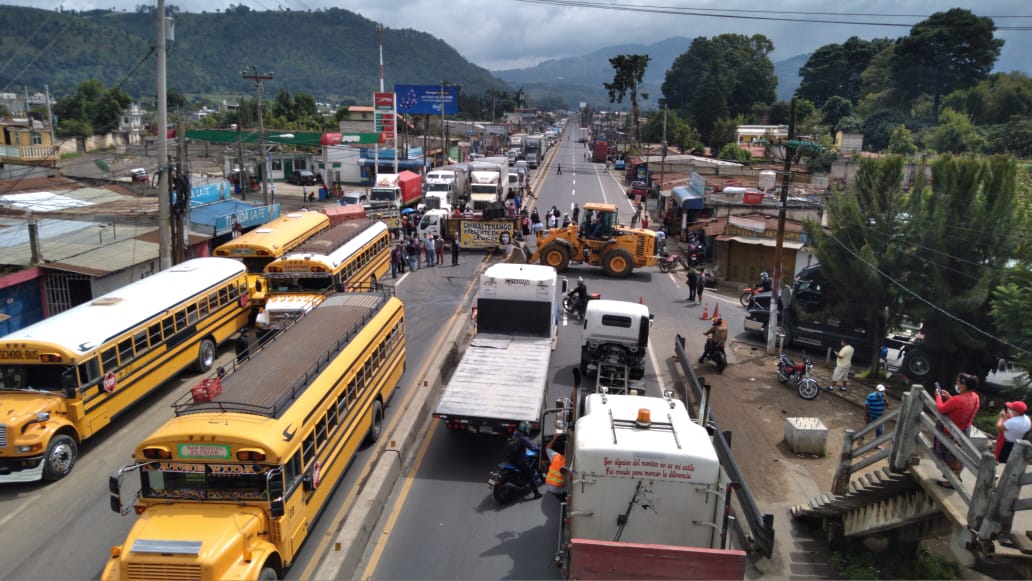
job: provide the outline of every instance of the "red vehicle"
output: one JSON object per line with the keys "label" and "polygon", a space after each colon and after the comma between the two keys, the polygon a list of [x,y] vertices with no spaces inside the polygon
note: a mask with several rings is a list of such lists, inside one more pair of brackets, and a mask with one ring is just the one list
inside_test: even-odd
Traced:
{"label": "red vehicle", "polygon": [[607,161],[609,150],[608,143],[603,140],[597,140],[593,143],[592,156],[592,161],[596,163],[602,163]]}
{"label": "red vehicle", "polygon": [[644,197],[648,192],[648,186],[646,182],[642,181],[633,181],[630,187],[627,191],[628,197],[634,198],[639,196]]}

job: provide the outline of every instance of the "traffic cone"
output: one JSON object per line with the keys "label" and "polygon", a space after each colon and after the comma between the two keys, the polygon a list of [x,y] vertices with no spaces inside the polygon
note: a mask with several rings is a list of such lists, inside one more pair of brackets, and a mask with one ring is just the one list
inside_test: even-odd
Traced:
{"label": "traffic cone", "polygon": [[719,303],[715,303],[715,307],[712,318],[715,319],[719,318]]}
{"label": "traffic cone", "polygon": [[640,295],[639,298],[639,304],[643,304],[643,295]]}
{"label": "traffic cone", "polygon": [[704,320],[709,318],[708,311],[708,302],[706,302],[704,306],[704,310],[700,318]]}

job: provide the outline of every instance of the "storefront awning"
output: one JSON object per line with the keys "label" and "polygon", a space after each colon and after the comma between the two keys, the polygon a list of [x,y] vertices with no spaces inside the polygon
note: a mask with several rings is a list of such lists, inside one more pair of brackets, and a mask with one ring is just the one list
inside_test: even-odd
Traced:
{"label": "storefront awning", "polygon": [[[772,238],[767,238],[736,236],[718,236],[716,241],[731,241],[749,245],[760,245],[770,247],[776,247],[776,239]],[[782,247],[794,250],[798,250],[806,246],[801,241],[785,240]]]}
{"label": "storefront awning", "polygon": [[673,187],[672,194],[677,206],[682,209],[689,210],[700,210],[704,209],[704,200],[703,195],[695,192],[686,187]]}
{"label": "storefront awning", "polygon": [[234,224],[239,222],[244,229],[260,225],[278,217],[279,205],[263,206],[255,206],[235,200],[228,200],[220,202],[194,207],[190,209],[190,220],[192,229],[214,236],[220,236],[230,233]]}

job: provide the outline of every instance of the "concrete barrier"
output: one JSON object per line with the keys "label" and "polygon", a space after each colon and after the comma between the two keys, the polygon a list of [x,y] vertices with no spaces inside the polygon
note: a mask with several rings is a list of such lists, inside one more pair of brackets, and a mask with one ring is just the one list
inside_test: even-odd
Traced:
{"label": "concrete barrier", "polygon": [[343,521],[327,553],[316,571],[315,578],[322,579],[352,578],[360,574],[357,570],[374,529],[399,478],[409,470],[418,453],[420,442],[433,421],[432,411],[451,371],[464,354],[472,333],[472,321],[467,317],[461,317],[448,328],[443,344],[451,346],[438,353],[430,365],[428,375],[418,379],[413,387],[417,392],[406,408],[401,410],[402,418],[393,431],[384,435],[387,446],[382,451],[367,479],[361,486],[361,490],[354,504]]}
{"label": "concrete barrier", "polygon": [[795,454],[812,454],[822,456],[826,453],[826,446],[828,431],[819,418],[807,417],[797,417],[793,418],[786,418],[784,438],[789,449]]}

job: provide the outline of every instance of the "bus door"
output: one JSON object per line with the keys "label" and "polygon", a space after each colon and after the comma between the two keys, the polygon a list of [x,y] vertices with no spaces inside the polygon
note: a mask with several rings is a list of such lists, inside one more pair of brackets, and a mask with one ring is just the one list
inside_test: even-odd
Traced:
{"label": "bus door", "polygon": [[284,501],[284,523],[285,541],[289,540],[291,555],[296,554],[307,533],[308,517],[308,512],[305,500],[306,493],[301,470],[301,452],[299,451],[293,457],[285,468],[286,490],[286,497]]}

